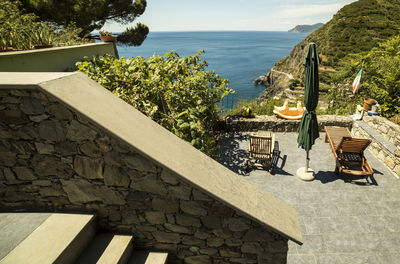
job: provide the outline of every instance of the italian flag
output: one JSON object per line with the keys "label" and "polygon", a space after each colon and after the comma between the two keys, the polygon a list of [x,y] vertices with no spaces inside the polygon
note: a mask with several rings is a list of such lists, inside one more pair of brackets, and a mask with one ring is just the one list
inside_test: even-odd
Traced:
{"label": "italian flag", "polygon": [[356,77],[354,81],[352,86],[353,94],[355,94],[358,90],[360,86],[361,78],[363,70],[362,68],[361,68]]}

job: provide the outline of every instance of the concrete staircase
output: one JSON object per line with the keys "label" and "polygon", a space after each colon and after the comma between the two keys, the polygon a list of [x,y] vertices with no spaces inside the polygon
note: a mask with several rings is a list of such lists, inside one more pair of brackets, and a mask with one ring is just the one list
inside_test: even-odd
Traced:
{"label": "concrete staircase", "polygon": [[134,251],[132,242],[133,237],[129,235],[117,235],[106,233],[96,233],[97,227],[94,215],[82,214],[56,214],[34,213],[0,213],[0,264],[17,263],[43,264],[50,263],[73,263],[88,264],[92,263],[117,264],[129,263],[142,264],[165,264],[167,259],[167,253],[161,252],[154,252],[138,250]]}

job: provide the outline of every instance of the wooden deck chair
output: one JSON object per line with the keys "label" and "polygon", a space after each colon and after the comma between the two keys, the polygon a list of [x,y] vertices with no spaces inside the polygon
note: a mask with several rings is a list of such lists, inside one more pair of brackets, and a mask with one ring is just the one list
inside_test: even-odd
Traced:
{"label": "wooden deck chair", "polygon": [[368,162],[364,156],[364,151],[373,140],[369,139],[353,138],[350,132],[347,128],[342,127],[330,126],[325,126],[324,129],[326,133],[325,142],[329,142],[332,151],[335,158],[336,164],[335,173],[347,173],[349,174],[368,177],[368,175],[372,175],[373,171]]}
{"label": "wooden deck chair", "polygon": [[266,134],[266,132],[257,134],[253,133],[250,134],[249,155],[248,167],[255,165],[255,166],[260,167],[267,169],[272,173],[272,160],[274,148],[275,139],[275,135],[270,133]]}

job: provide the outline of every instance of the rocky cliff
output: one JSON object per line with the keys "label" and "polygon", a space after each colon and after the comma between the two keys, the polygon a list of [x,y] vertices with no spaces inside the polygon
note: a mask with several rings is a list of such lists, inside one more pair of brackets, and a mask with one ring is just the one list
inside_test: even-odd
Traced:
{"label": "rocky cliff", "polygon": [[308,44],[311,42],[316,42],[321,64],[320,72],[334,72],[340,63],[344,61],[349,54],[351,54],[369,51],[379,43],[384,41],[391,37],[399,34],[398,28],[400,28],[400,0],[359,0],[344,7],[336,13],[330,21],[307,37],[292,49],[290,55],[278,61],[267,75],[267,86],[271,88],[266,89],[265,96],[266,97],[276,94],[288,87],[290,79],[303,79],[303,74],[304,68],[302,64]]}

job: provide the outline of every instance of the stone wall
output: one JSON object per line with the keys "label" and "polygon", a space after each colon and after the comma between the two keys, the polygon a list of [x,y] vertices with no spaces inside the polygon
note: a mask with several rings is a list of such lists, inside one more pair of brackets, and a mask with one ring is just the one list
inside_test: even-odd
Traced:
{"label": "stone wall", "polygon": [[378,159],[385,163],[394,174],[400,177],[400,126],[395,124],[391,122],[385,118],[376,116],[365,116],[362,121],[357,121],[353,127],[353,133],[356,137],[369,138],[373,140],[371,144],[368,148]]}
{"label": "stone wall", "polygon": [[58,72],[71,71],[76,68],[75,63],[83,59],[85,56],[90,58],[98,56],[103,56],[107,54],[118,57],[118,52],[114,43],[109,42],[107,43],[101,42],[103,43],[92,43],[79,45],[48,48],[20,51],[4,52],[0,53],[0,72]]}
{"label": "stone wall", "polygon": [[172,172],[159,166],[139,153],[129,145],[123,142],[76,112],[37,90],[0,89],[0,209],[5,210],[22,208],[33,210],[50,210],[63,211],[67,210],[92,211],[97,214],[100,226],[106,230],[133,234],[135,247],[165,250],[170,253],[169,263],[285,263],[288,247],[287,239],[215,199],[182,179]]}
{"label": "stone wall", "polygon": [[[242,132],[263,130],[267,130],[275,132],[297,132],[301,120],[287,120],[273,116],[256,116],[255,118],[251,118],[233,117],[232,122],[224,122],[222,125],[224,130],[231,131],[238,131]],[[317,116],[320,131],[322,132],[324,126],[339,126],[346,127],[351,129],[353,125],[353,121],[351,118],[343,116],[326,115]]]}

